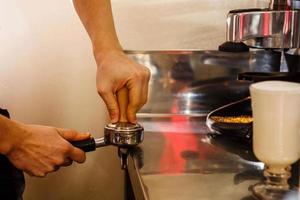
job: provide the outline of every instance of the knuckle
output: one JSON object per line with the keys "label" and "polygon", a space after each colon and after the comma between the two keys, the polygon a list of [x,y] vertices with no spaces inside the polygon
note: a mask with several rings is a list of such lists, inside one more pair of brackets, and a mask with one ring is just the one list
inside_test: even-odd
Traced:
{"label": "knuckle", "polygon": [[60,165],[64,163],[64,160],[61,156],[60,158],[56,158],[54,162],[55,165]]}
{"label": "knuckle", "polygon": [[134,78],[132,79],[135,79],[137,81],[141,81],[143,79],[143,75],[144,76],[142,71],[136,71],[133,76]]}
{"label": "knuckle", "polygon": [[149,69],[145,67],[145,68],[135,73],[135,78],[138,80],[149,80],[150,76],[150,71]]}
{"label": "knuckle", "polygon": [[45,167],[37,168],[27,167],[29,168],[25,168],[24,170],[29,176],[34,177],[44,177],[48,174],[45,172],[48,170],[45,170]]}
{"label": "knuckle", "polygon": [[102,97],[106,95],[107,93],[108,95],[109,90],[105,87],[99,86],[101,87],[98,87],[97,91],[98,89],[98,94]]}

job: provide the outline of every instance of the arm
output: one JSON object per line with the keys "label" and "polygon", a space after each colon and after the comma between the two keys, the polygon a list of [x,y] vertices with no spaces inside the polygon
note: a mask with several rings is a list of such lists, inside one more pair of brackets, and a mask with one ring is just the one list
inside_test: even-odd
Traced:
{"label": "arm", "polygon": [[61,166],[66,166],[71,164],[73,160],[80,163],[85,161],[85,155],[83,151],[72,146],[68,141],[82,140],[91,136],[88,134],[80,134],[71,130],[67,130],[44,126],[32,125],[26,125],[6,118],[0,115],[0,153],[8,157],[12,164],[19,169],[24,171],[30,175],[42,177],[46,175],[47,173],[55,171]]}
{"label": "arm", "polygon": [[136,112],[147,102],[148,86],[150,75],[149,69],[134,62],[125,55],[119,42],[115,30],[111,8],[110,0],[73,0],[75,8],[84,26],[88,33],[93,45],[94,54],[97,64],[97,88],[98,92],[106,104],[112,122],[117,122],[119,119],[119,109],[118,102],[116,98],[116,93],[123,88],[127,88],[129,93],[129,102],[127,110],[127,117],[130,122],[136,122]]}

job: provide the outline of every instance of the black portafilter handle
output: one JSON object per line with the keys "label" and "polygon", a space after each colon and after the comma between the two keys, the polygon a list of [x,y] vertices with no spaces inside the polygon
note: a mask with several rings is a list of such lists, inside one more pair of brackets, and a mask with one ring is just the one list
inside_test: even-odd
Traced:
{"label": "black portafilter handle", "polygon": [[78,148],[84,151],[85,152],[90,152],[95,150],[96,148],[96,144],[95,139],[91,137],[91,138],[83,140],[70,142],[73,146]]}

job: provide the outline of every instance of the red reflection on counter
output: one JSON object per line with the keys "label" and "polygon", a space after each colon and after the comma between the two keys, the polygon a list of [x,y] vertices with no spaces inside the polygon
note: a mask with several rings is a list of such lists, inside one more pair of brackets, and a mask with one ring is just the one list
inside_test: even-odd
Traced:
{"label": "red reflection on counter", "polygon": [[270,31],[269,22],[270,24],[270,13],[264,13],[263,16],[263,36],[269,36],[271,34]]}
{"label": "red reflection on counter", "polygon": [[[193,134],[193,130],[189,123],[189,119],[184,116],[172,116],[170,124],[173,130],[185,130],[185,133],[167,132],[163,130],[171,130],[166,127],[161,126],[160,128],[163,135],[165,139],[165,144],[163,152],[161,157],[160,164],[160,171],[167,173],[179,173],[185,171],[186,161],[182,156],[182,152],[188,151],[192,151],[196,152],[201,151],[197,143],[197,137]],[[174,104],[175,106],[172,107],[172,113],[177,113],[177,107],[175,101]],[[201,157],[201,152],[200,155]]]}

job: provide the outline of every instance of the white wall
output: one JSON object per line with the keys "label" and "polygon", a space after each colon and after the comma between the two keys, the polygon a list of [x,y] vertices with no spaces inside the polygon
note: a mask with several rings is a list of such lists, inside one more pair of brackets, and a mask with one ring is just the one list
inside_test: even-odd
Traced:
{"label": "white wall", "polygon": [[219,44],[223,43],[225,39],[225,30],[226,16],[229,10],[242,8],[267,7],[269,0],[112,0],[116,26],[121,40],[124,47],[130,49],[217,49]]}
{"label": "white wall", "polygon": [[[72,6],[70,1],[54,0],[50,1],[30,0],[0,0],[0,106],[9,108],[15,118],[27,122],[48,124],[71,127],[79,129],[89,129],[94,132],[100,124],[102,125],[106,115],[104,106],[96,93],[95,80],[95,63],[92,56],[90,42]],[[264,4],[265,0],[244,0],[240,1],[232,0],[223,1],[217,0],[113,0],[113,8],[117,31],[124,48],[129,49],[216,49],[217,45],[224,41],[225,17],[228,10],[245,7],[251,7]]]}
{"label": "white wall", "polygon": [[88,37],[84,30],[69,1],[54,0],[50,1],[30,0],[25,1],[19,0],[9,0],[11,1],[0,0],[0,105],[7,108],[11,111],[13,118],[30,123],[39,123],[73,128],[95,132],[100,132],[106,115],[106,111],[96,91],[95,80],[95,76],[96,66],[91,51],[91,46]]}

